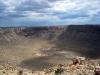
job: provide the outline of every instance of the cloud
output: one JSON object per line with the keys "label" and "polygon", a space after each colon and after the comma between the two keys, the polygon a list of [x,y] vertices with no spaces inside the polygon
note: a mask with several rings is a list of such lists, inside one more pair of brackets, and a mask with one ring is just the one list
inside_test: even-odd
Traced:
{"label": "cloud", "polygon": [[4,3],[0,2],[0,13],[4,12],[5,8],[6,10],[6,5]]}
{"label": "cloud", "polygon": [[66,1],[64,0],[47,0],[50,2],[54,2],[61,1]]}
{"label": "cloud", "polygon": [[96,23],[100,23],[99,18],[100,20],[100,0],[0,0],[0,26],[4,26],[3,25],[7,26],[8,24],[13,26],[28,25],[55,25],[56,24],[60,25],[77,24],[83,24],[94,23],[92,24]]}
{"label": "cloud", "polygon": [[29,16],[27,14],[19,12],[8,12],[10,13],[6,15],[11,18],[16,18],[25,17]]}
{"label": "cloud", "polygon": [[21,3],[17,8],[16,6],[16,11],[35,11],[44,10],[46,8],[51,8],[51,4],[49,2],[40,0],[25,0],[25,1]]}
{"label": "cloud", "polygon": [[[86,0],[82,1],[78,0],[77,1],[75,0],[72,0],[68,1],[64,1],[64,4],[62,1],[63,5],[61,3],[61,7],[60,5],[59,8],[57,11],[53,12],[53,15],[57,15],[60,19],[68,19],[81,18],[79,17],[83,18],[81,17],[85,18],[83,17],[87,18],[91,18],[89,17],[93,18],[90,16],[93,16],[97,14],[98,10],[100,10],[98,7],[99,3],[98,5],[98,1],[100,4],[100,1],[98,0],[97,1],[91,0],[93,1]],[[56,8],[57,10],[57,7]],[[62,10],[64,11],[61,11]]]}
{"label": "cloud", "polygon": [[61,19],[70,19],[83,17],[89,17],[89,15],[84,15],[86,14],[81,15],[77,14],[72,14],[68,15],[70,14],[65,14],[65,15],[58,17]]}

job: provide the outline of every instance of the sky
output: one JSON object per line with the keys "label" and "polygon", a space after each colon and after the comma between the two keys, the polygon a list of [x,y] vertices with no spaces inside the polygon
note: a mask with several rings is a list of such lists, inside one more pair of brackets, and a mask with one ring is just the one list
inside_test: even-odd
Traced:
{"label": "sky", "polygon": [[17,26],[45,26],[60,25],[64,25],[77,24],[75,25],[80,24],[100,24],[100,0],[0,0],[0,27],[4,27]]}

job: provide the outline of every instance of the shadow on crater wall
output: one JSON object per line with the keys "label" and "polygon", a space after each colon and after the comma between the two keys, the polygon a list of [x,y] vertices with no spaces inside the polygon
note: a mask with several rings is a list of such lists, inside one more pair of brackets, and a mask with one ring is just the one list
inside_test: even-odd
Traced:
{"label": "shadow on crater wall", "polygon": [[87,57],[92,58],[99,58],[100,56],[100,26],[86,25],[87,26],[83,25],[79,26],[81,25],[77,26],[71,25],[72,26],[67,26],[69,27],[65,30],[67,31],[65,31],[58,36],[57,40],[52,42],[53,43],[55,43],[57,47],[60,47],[66,50],[68,50],[75,51],[84,55]]}

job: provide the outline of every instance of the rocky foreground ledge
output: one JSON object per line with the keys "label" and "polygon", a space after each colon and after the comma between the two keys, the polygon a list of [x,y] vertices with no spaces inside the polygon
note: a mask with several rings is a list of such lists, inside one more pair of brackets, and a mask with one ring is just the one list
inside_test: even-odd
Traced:
{"label": "rocky foreground ledge", "polygon": [[100,59],[94,59],[96,60],[88,59],[84,58],[86,57],[76,57],[73,61],[72,59],[72,63],[66,64],[60,64],[57,66],[42,70],[43,71],[31,71],[27,69],[24,69],[20,67],[16,67],[8,64],[0,65],[0,75],[100,75]]}

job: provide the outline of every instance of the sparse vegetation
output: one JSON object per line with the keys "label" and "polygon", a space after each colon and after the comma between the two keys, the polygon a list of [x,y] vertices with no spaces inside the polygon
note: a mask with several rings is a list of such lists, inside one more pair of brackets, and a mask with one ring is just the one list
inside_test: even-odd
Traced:
{"label": "sparse vegetation", "polygon": [[4,70],[3,73],[6,73]]}
{"label": "sparse vegetation", "polygon": [[23,75],[23,71],[21,70],[19,70],[18,73],[18,75]]}
{"label": "sparse vegetation", "polygon": [[55,69],[55,75],[56,75],[60,74],[64,72],[64,69],[60,68],[59,67],[56,71]]}

